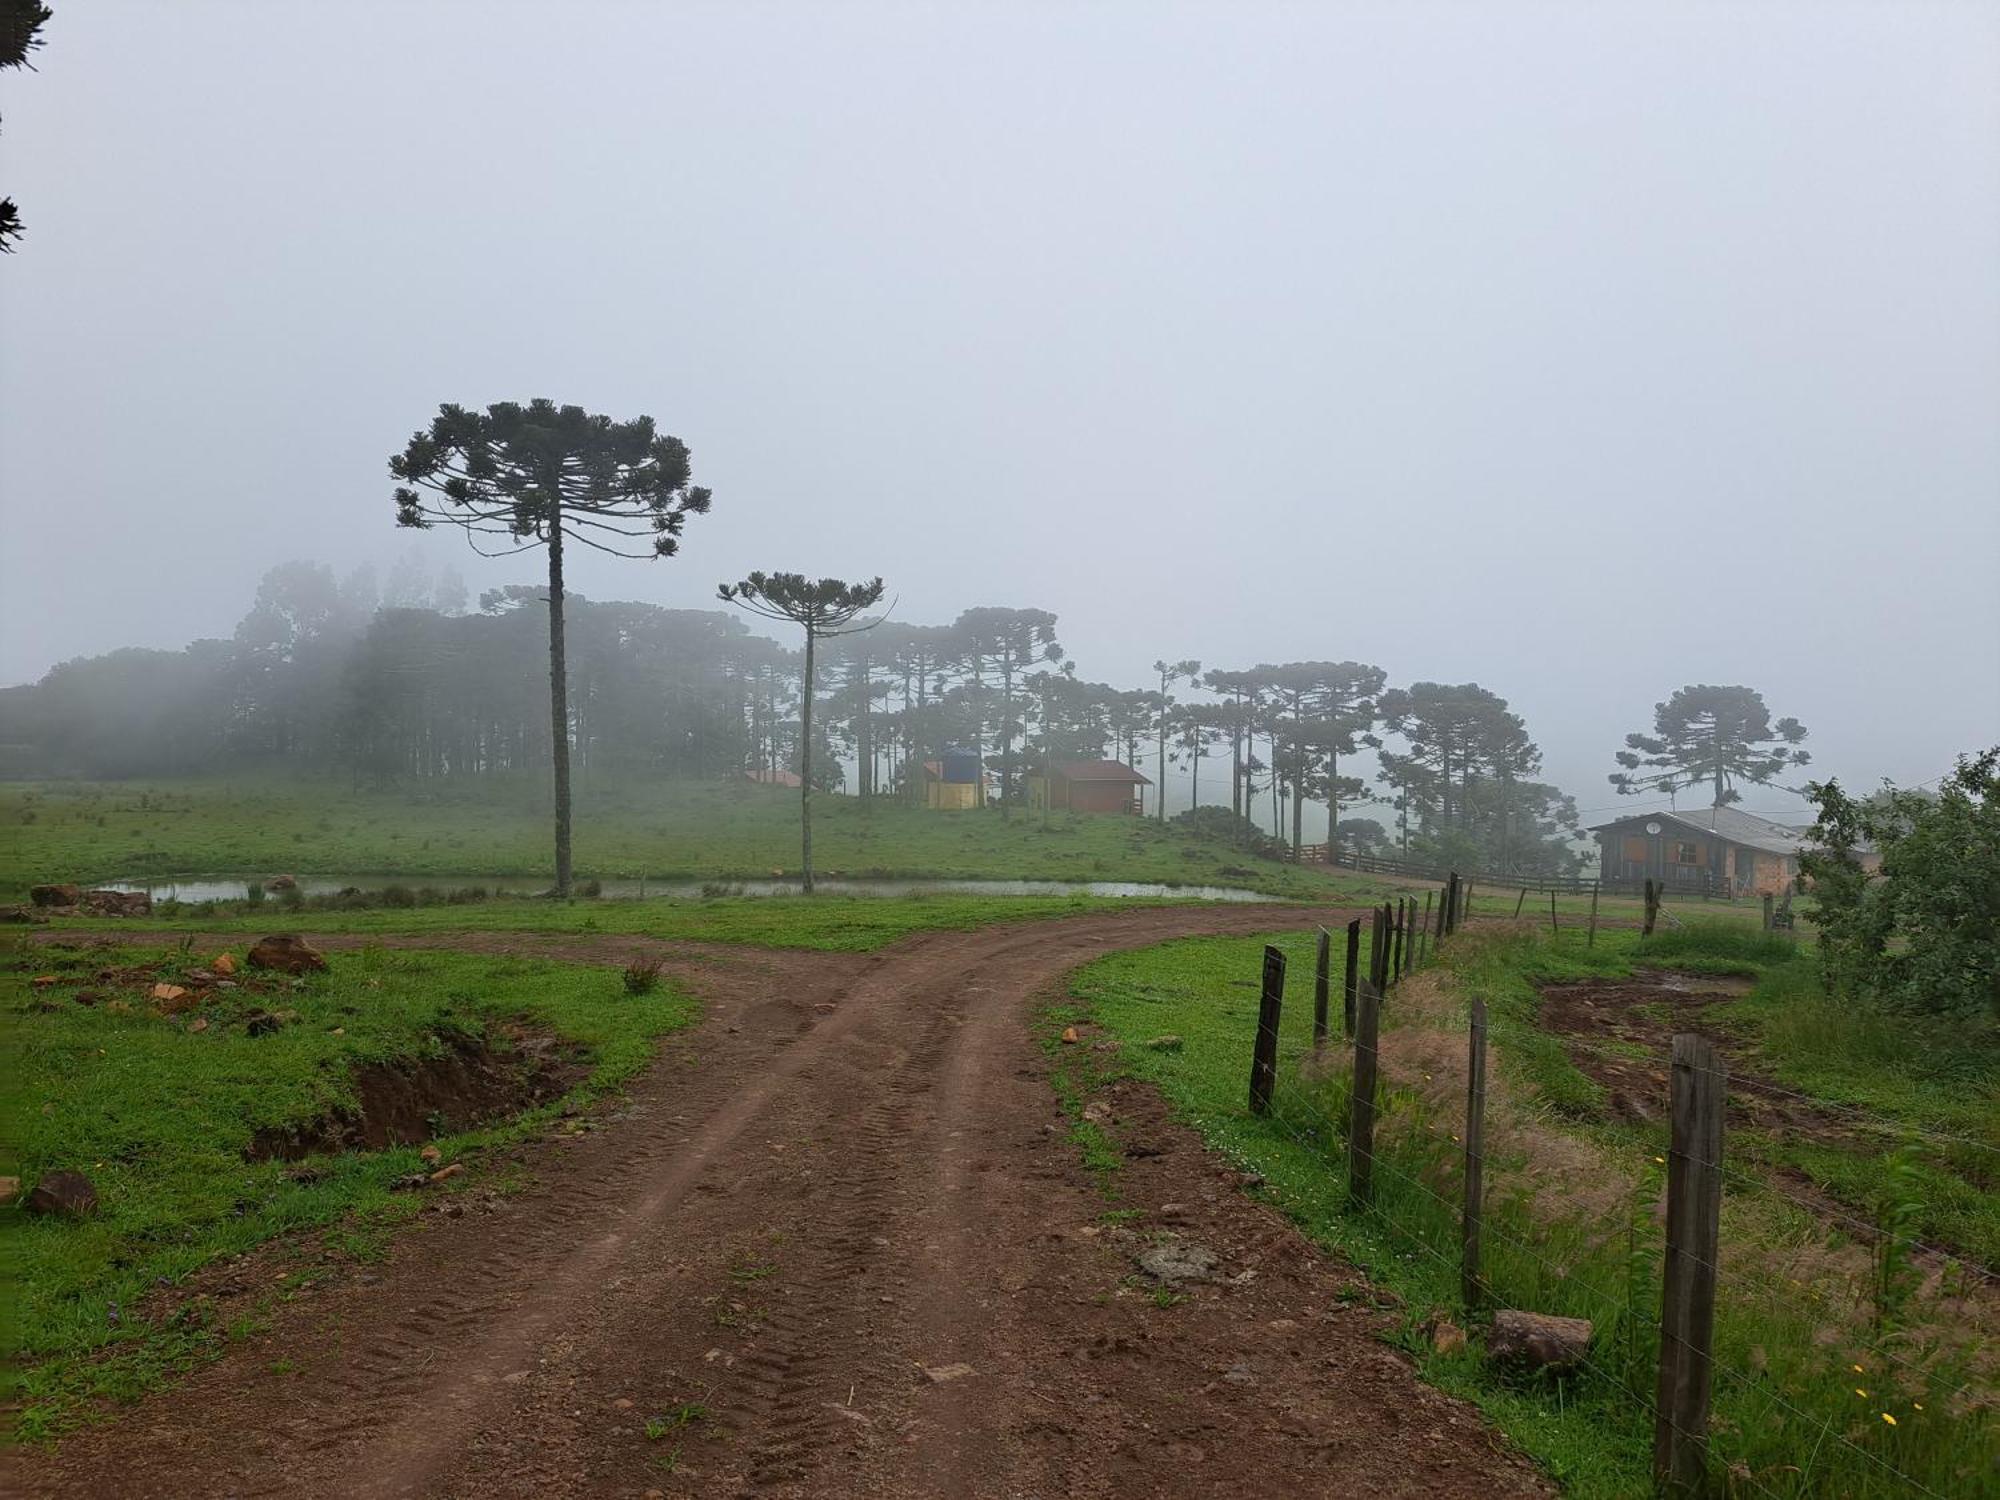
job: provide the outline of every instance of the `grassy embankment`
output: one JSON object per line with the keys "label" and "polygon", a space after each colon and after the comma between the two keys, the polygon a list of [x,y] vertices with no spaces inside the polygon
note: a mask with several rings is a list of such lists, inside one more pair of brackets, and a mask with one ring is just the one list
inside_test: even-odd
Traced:
{"label": "grassy embankment", "polygon": [[[85,1418],[105,1400],[130,1399],[256,1328],[262,1313],[339,1260],[380,1258],[390,1229],[419,1212],[425,1195],[391,1191],[396,1178],[426,1169],[419,1143],[285,1161],[246,1158],[259,1129],[303,1126],[355,1103],[355,1070],[382,1063],[410,1066],[492,1037],[510,1077],[531,1064],[506,1038],[521,1027],[560,1040],[568,1061],[525,1109],[490,1122],[431,1117],[443,1163],[476,1160],[628,1078],[652,1056],[658,1037],[691,1021],[694,1003],[666,985],[629,995],[618,969],[463,955],[370,950],[333,956],[330,972],[293,982],[240,973],[238,990],[203,990],[199,1006],[169,1017],[147,1002],[152,981],[169,980],[213,954],[13,950],[0,965],[0,1018],[9,1065],[4,1099],[4,1172],[32,1186],[46,1170],[79,1169],[96,1185],[101,1209],[85,1220],[38,1216],[0,1207],[0,1248],[9,1292],[10,1397],[17,1437],[44,1437]],[[155,1296],[210,1263],[290,1235],[286,1279],[226,1304],[195,1302],[175,1316],[155,1316]],[[274,1034],[250,1035],[245,1021],[259,1007],[285,1017]],[[429,1191],[509,1185],[496,1168]],[[159,970],[100,982],[93,976],[106,962]],[[53,974],[59,982],[36,988],[31,976]]]}
{"label": "grassy embankment", "polygon": [[[1703,1022],[1726,1027],[1740,1066],[1825,1100],[1834,1115],[1865,1109],[1867,1129],[1808,1168],[1862,1220],[1915,1211],[1915,1228],[1992,1261],[2000,1218],[1991,1175],[2000,1138],[2000,1037],[1935,1028],[1923,1034],[1820,999],[1809,965],[1785,939],[1717,925],[1641,941],[1631,932],[1602,933],[1594,950],[1575,937],[1470,930],[1387,1001],[1382,1054],[1386,1094],[1373,1210],[1348,1208],[1342,1128],[1349,1080],[1343,1048],[1313,1059],[1309,1030],[1310,937],[1281,934],[1294,976],[1282,1031],[1279,1093],[1273,1117],[1252,1118],[1245,1101],[1261,939],[1190,940],[1101,960],[1082,971],[1047,1024],[1095,1023],[1126,1044],[1117,1055],[1057,1046],[1060,1088],[1074,1111],[1111,1068],[1151,1081],[1215,1147],[1266,1177],[1265,1192],[1312,1237],[1350,1256],[1408,1303],[1404,1343],[1430,1380],[1477,1402],[1577,1496],[1647,1493],[1659,1286],[1663,1127],[1614,1123],[1601,1112],[1603,1091],[1537,1023],[1537,982],[1628,976],[1640,964],[1757,975],[1756,992]],[[1976,1268],[1894,1257],[1887,1313],[1870,1236],[1813,1208],[1769,1162],[1805,1163],[1806,1147],[1750,1129],[1732,1129],[1724,1217],[1713,1453],[1734,1494],[1875,1496],[1912,1493],[1899,1471],[1939,1494],[1977,1493],[2000,1459],[2000,1422],[1994,1410],[1996,1287]],[[1559,1381],[1496,1373],[1473,1348],[1442,1354],[1420,1330],[1434,1314],[1461,1320],[1456,1212],[1461,1190],[1465,1002],[1474,991],[1489,1000],[1495,1061],[1489,1108],[1487,1274],[1494,1304],[1591,1318],[1597,1327],[1588,1369]],[[1078,1116],[1078,1143],[1115,1194],[1117,1144]],[[1903,1133],[1914,1143],[1891,1171],[1883,1157]],[[1178,1051],[1140,1045],[1166,1032],[1182,1038]]]}
{"label": "grassy embankment", "polygon": [[[540,779],[510,778],[375,791],[324,778],[239,777],[150,783],[16,783],[0,786],[0,897],[53,880],[98,881],[216,873],[376,876],[414,882],[440,877],[539,876],[550,868],[548,790]],[[823,876],[1108,880],[1250,887],[1273,895],[1315,897],[1329,889],[1323,873],[1245,856],[1242,850],[1146,820],[1055,814],[1047,824],[1021,811],[1006,820],[995,810],[937,813],[831,795],[815,803],[815,865]],[[575,866],[579,879],[729,880],[798,873],[799,851],[797,794],[768,787],[585,777],[575,799]]]}

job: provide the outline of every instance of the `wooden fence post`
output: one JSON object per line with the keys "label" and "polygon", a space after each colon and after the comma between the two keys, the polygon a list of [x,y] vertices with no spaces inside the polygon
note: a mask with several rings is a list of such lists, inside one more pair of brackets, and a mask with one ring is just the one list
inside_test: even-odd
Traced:
{"label": "wooden fence post", "polygon": [[1400,982],[1405,966],[1407,898],[1398,897],[1394,904],[1392,913],[1391,970],[1391,984]]}
{"label": "wooden fence post", "polygon": [[1587,946],[1594,948],[1595,935],[1597,927],[1599,892],[1600,886],[1595,882],[1592,887]]}
{"label": "wooden fence post", "polygon": [[1351,1039],[1355,1033],[1357,997],[1359,952],[1361,933],[1361,919],[1355,917],[1347,925],[1343,992],[1344,1014],[1344,1037]]}
{"label": "wooden fence post", "polygon": [[1654,1476],[1670,1495],[1702,1495],[1707,1483],[1707,1427],[1710,1399],[1713,1325],[1716,1297],[1726,1072],[1710,1041],[1697,1035],[1683,1032],[1672,1039],[1671,1111],[1665,1263],[1654,1450]]}
{"label": "wooden fence post", "polygon": [[1250,1081],[1250,1110],[1255,1115],[1268,1115],[1275,1083],[1278,1040],[1286,966],[1285,954],[1275,946],[1267,945],[1264,950],[1260,1004]]}
{"label": "wooden fence post", "polygon": [[1481,1224],[1483,1208],[1483,1131],[1486,1090],[1487,1013],[1484,999],[1475,996],[1471,1003],[1468,1067],[1467,1111],[1464,1142],[1465,1152],[1464,1200],[1462,1222],[1462,1296],[1467,1310],[1475,1309],[1484,1298],[1481,1268]]}
{"label": "wooden fence post", "polygon": [[1359,1000],[1353,1069],[1348,1139],[1349,1155],[1349,1200],[1357,1207],[1368,1207],[1372,1202],[1373,1131],[1377,1077],[1377,1038],[1381,992],[1372,984],[1364,984]]}
{"label": "wooden fence post", "polygon": [[1323,1044],[1328,1033],[1328,1010],[1329,1002],[1331,933],[1323,926],[1319,926],[1317,935],[1314,986],[1313,1040],[1315,1048]]}
{"label": "wooden fence post", "polygon": [[1370,926],[1369,947],[1366,982],[1376,986],[1379,991],[1382,980],[1383,959],[1386,946],[1384,938],[1386,905],[1379,905],[1372,909]]}
{"label": "wooden fence post", "polygon": [[1432,892],[1426,888],[1422,920],[1419,929],[1419,940],[1418,961],[1420,965],[1428,962],[1431,951]]}
{"label": "wooden fence post", "polygon": [[1376,908],[1376,928],[1373,941],[1368,944],[1368,980],[1378,996],[1388,989],[1388,955],[1390,919],[1387,901]]}
{"label": "wooden fence post", "polygon": [[1443,907],[1443,935],[1450,936],[1457,930],[1459,881],[1457,872],[1450,872],[1447,878]]}
{"label": "wooden fence post", "polygon": [[1549,895],[1550,920],[1552,933],[1559,931],[1557,913],[1556,892],[1551,888]]}
{"label": "wooden fence post", "polygon": [[1515,920],[1520,918],[1525,902],[1525,898],[1528,893],[1527,887],[1524,885],[1521,890],[1518,897],[1516,911],[1514,914]]}
{"label": "wooden fence post", "polygon": [[1653,933],[1659,910],[1661,895],[1660,889],[1651,878],[1645,880],[1644,893],[1644,911],[1642,929],[1642,937],[1650,937]]}
{"label": "wooden fence post", "polygon": [[1468,918],[1471,914],[1474,883],[1469,876],[1464,882],[1460,915],[1461,921]]}
{"label": "wooden fence post", "polygon": [[1774,895],[1770,892],[1765,892],[1762,897],[1762,929],[1769,932],[1772,928],[1774,909]]}

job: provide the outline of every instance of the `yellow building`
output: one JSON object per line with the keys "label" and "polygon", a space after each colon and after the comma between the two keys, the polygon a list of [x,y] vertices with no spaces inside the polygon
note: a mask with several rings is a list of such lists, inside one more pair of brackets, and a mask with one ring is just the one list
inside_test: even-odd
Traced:
{"label": "yellow building", "polygon": [[963,810],[981,807],[985,801],[983,769],[976,755],[948,752],[941,759],[923,761],[919,768],[922,791],[922,806],[934,810]]}

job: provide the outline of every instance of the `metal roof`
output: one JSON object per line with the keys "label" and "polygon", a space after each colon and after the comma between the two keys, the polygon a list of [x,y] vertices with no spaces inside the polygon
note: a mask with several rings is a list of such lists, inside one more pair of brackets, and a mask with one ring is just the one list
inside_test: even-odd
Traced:
{"label": "metal roof", "polygon": [[1593,826],[1590,831],[1597,832],[1631,823],[1652,820],[1674,823],[1702,833],[1711,833],[1733,844],[1778,854],[1795,855],[1808,846],[1806,830],[1787,826],[1728,807],[1712,807],[1690,812],[1660,811],[1634,814],[1608,823]]}
{"label": "metal roof", "polygon": [[1057,763],[1053,768],[1058,775],[1070,781],[1105,781],[1151,785],[1150,779],[1122,762],[1110,760]]}

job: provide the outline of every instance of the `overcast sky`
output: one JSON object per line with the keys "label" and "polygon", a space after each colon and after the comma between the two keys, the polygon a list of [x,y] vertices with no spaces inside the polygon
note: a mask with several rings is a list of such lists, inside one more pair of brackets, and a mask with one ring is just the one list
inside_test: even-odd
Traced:
{"label": "overcast sky", "polygon": [[1379,661],[1394,681],[1475,679],[1510,698],[1585,811],[1610,804],[1611,752],[1682,682],[1747,682],[1809,726],[1820,771],[1921,782],[2000,734],[2000,10],[1993,4],[981,5],[57,3],[36,71],[0,78],[0,186],[20,202],[28,236],[0,266],[0,682],[28,681],[66,657],[229,632],[267,566],[294,556],[386,566],[413,545],[478,588],[532,579],[533,563],[481,563],[454,537],[395,532],[385,462],[438,405],[548,396],[619,416],[647,413],[688,441],[716,504],[669,563],[579,561],[572,582],[584,594],[699,606],[751,567],[887,577],[904,620],[939,621],[974,603],[1051,608],[1083,675],[1136,687],[1159,655],[1225,666],[1318,657]]}

